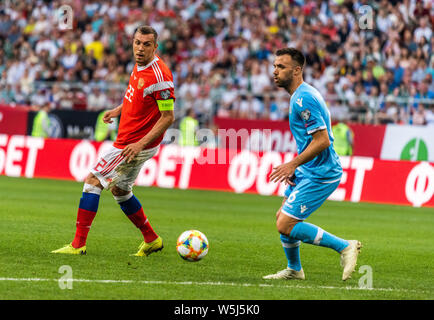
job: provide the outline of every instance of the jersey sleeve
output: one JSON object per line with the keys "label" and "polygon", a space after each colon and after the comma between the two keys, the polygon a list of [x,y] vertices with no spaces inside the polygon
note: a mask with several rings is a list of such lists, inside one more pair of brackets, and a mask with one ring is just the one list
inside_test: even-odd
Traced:
{"label": "jersey sleeve", "polygon": [[172,87],[170,88],[164,89],[157,91],[154,92],[153,95],[157,103],[158,107],[160,111],[165,111],[174,110],[174,105],[175,99],[174,88]]}
{"label": "jersey sleeve", "polygon": [[307,133],[310,135],[317,131],[322,130],[327,128],[324,118],[321,113],[321,107],[318,101],[313,97],[309,95],[305,95],[300,98],[296,100],[295,106],[295,110],[303,123]]}
{"label": "jersey sleeve", "polygon": [[157,103],[158,107],[160,111],[167,111],[174,110],[174,103],[176,99],[174,89],[173,78],[169,70],[165,72],[160,72],[159,81],[155,85],[152,95]]}

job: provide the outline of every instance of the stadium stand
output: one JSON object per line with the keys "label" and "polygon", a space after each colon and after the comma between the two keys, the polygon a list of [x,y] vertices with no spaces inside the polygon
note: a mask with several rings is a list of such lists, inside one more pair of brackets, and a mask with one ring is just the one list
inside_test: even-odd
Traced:
{"label": "stadium stand", "polygon": [[[434,9],[431,0],[374,1],[362,0],[309,1],[305,0],[226,0],[209,1],[199,0],[145,0],[141,1],[107,0],[35,1],[17,0],[0,2],[0,104],[40,106],[49,103],[53,109],[99,110],[115,106],[121,102],[130,73],[134,65],[132,58],[131,41],[134,30],[139,24],[149,24],[159,32],[159,54],[173,71],[177,97],[177,118],[181,118],[190,107],[194,109],[202,126],[210,126],[213,116],[278,120],[287,117],[289,101],[283,90],[277,90],[272,81],[274,50],[289,45],[302,50],[306,56],[305,81],[319,89],[326,99],[333,119],[375,124],[393,123],[425,125],[434,123]],[[66,4],[72,8],[73,18],[72,29],[60,28],[59,8]]]}

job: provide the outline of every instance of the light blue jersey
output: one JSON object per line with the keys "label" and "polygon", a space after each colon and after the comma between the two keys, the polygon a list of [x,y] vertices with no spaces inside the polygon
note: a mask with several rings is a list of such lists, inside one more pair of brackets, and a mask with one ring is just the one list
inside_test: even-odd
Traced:
{"label": "light blue jersey", "polygon": [[304,82],[295,90],[291,97],[290,102],[289,125],[297,145],[297,150],[298,154],[302,153],[312,140],[312,133],[323,129],[327,130],[331,145],[312,160],[304,164],[297,168],[296,175],[298,175],[297,171],[301,172],[301,175],[309,179],[321,182],[330,182],[339,180],[342,174],[342,169],[339,158],[333,147],[334,140],[331,126],[330,113],[324,100],[318,90]]}
{"label": "light blue jersey", "polygon": [[[312,134],[319,130],[327,130],[328,136],[331,143],[329,147],[324,150],[312,160],[298,167],[292,180],[293,184],[289,185],[284,194],[286,199],[280,212],[297,221],[288,234],[281,233],[280,239],[288,262],[287,267],[298,272],[302,272],[299,248],[300,242],[312,244],[330,248],[340,253],[351,244],[348,241],[335,236],[312,224],[303,221],[317,210],[336,189],[340,183],[340,179],[342,175],[342,169],[339,158],[333,147],[333,136],[331,128],[330,114],[323,98],[317,90],[303,81],[291,96],[290,104],[289,125],[297,145],[297,151],[300,155],[312,141]],[[344,274],[342,280],[348,279],[348,275]],[[304,273],[299,277],[304,279]]]}

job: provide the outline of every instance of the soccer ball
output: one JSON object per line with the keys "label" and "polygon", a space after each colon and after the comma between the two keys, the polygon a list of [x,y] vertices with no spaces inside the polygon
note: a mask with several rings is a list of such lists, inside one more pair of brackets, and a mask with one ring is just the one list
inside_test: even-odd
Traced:
{"label": "soccer ball", "polygon": [[194,262],[200,260],[207,255],[209,247],[208,239],[203,233],[197,230],[189,230],[184,232],[178,237],[177,242],[176,248],[178,253],[180,257],[188,261]]}

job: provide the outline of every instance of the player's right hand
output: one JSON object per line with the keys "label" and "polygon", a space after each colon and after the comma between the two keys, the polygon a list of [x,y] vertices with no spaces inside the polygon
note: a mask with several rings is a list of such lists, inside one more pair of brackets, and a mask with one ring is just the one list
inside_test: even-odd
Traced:
{"label": "player's right hand", "polygon": [[295,168],[293,164],[294,163],[290,162],[289,163],[285,163],[273,168],[273,170],[269,177],[270,181],[273,182],[279,182],[277,183],[285,182],[290,185],[294,186],[296,184],[292,181],[296,166]]}
{"label": "player's right hand", "polygon": [[106,123],[111,123],[113,122],[112,118],[116,117],[116,116],[112,114],[114,113],[113,110],[110,110],[106,112],[103,117],[103,122]]}
{"label": "player's right hand", "polygon": [[285,180],[285,184],[288,185],[294,186],[296,185],[294,181],[296,177],[294,173],[291,177],[287,177]]}

